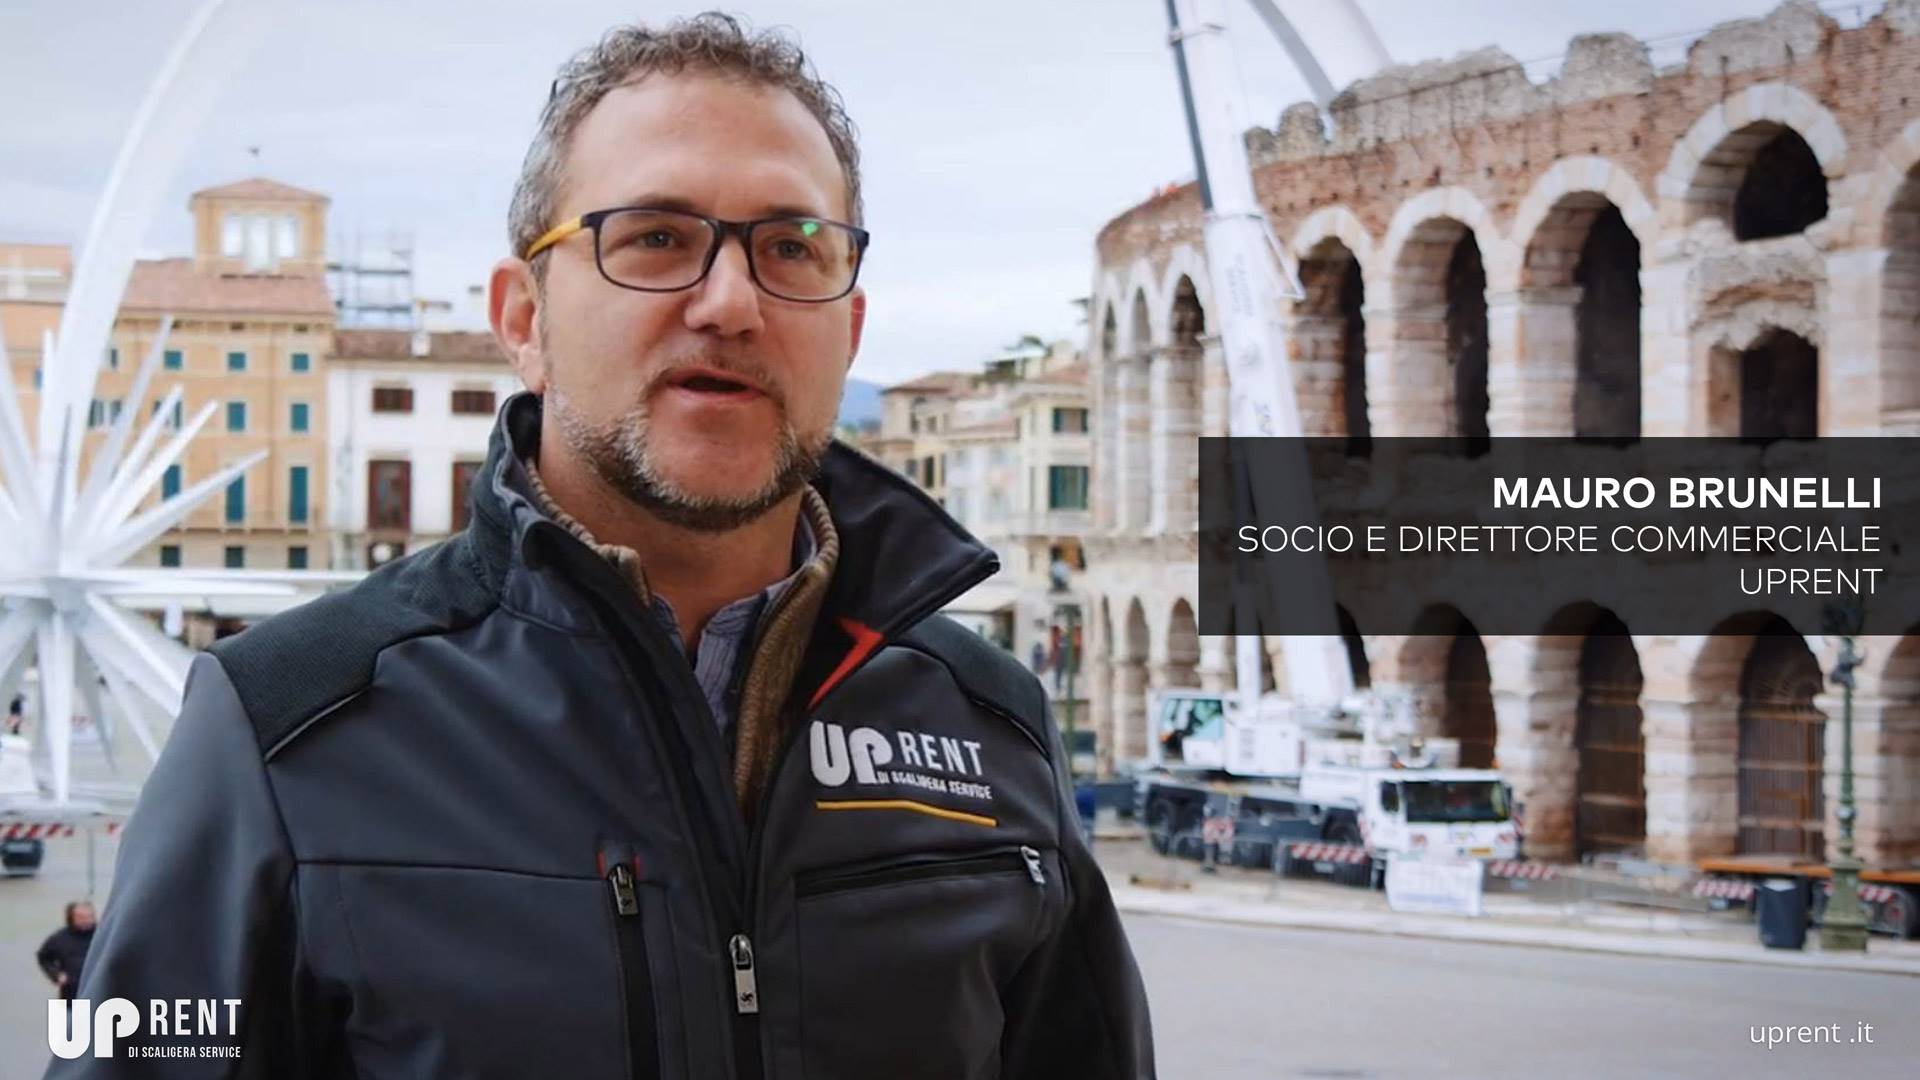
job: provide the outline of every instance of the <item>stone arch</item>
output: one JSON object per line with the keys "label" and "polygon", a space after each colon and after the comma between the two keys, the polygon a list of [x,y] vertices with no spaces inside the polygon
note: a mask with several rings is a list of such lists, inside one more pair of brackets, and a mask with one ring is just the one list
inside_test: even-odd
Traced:
{"label": "stone arch", "polygon": [[1150,421],[1149,473],[1147,478],[1148,530],[1159,532],[1191,532],[1197,526],[1198,439],[1202,432],[1202,382],[1203,340],[1208,332],[1208,317],[1193,279],[1183,275],[1172,284],[1165,316],[1166,344],[1152,353],[1148,369]]}
{"label": "stone arch", "polygon": [[1788,129],[1804,142],[1827,181],[1837,180],[1844,174],[1848,145],[1838,120],[1820,102],[1796,87],[1779,81],[1756,84],[1720,101],[1703,113],[1674,145],[1656,186],[1663,203],[1672,207],[1670,222],[1683,226],[1708,218],[1724,218],[1730,227],[1733,200],[1755,155]]}
{"label": "stone arch", "polygon": [[1629,176],[1604,159],[1590,157],[1561,161],[1538,180],[1515,216],[1513,238],[1521,251],[1517,301],[1519,346],[1508,388],[1496,396],[1505,406],[1496,426],[1504,433],[1618,438],[1637,438],[1641,425],[1641,267],[1645,254],[1644,240],[1654,229],[1653,211]]}
{"label": "stone arch", "polygon": [[1471,225],[1452,217],[1427,218],[1412,229],[1388,266],[1391,283],[1392,370],[1384,381],[1373,378],[1377,365],[1369,362],[1369,388],[1377,388],[1381,415],[1385,432],[1397,435],[1445,435],[1481,443],[1488,435],[1490,349],[1486,260]]}
{"label": "stone arch", "polygon": [[1371,434],[1367,403],[1366,358],[1365,274],[1359,253],[1338,236],[1325,236],[1300,252],[1297,268],[1305,296],[1293,304],[1288,340],[1299,402],[1303,435],[1347,438],[1350,452],[1358,456],[1368,452]]}
{"label": "stone arch", "polygon": [[1294,253],[1295,259],[1303,259],[1317,246],[1329,239],[1336,240],[1359,260],[1364,271],[1372,266],[1376,247],[1372,235],[1354,212],[1344,205],[1325,206],[1307,216],[1295,230],[1289,250]]}
{"label": "stone arch", "polygon": [[1191,603],[1183,597],[1175,600],[1170,611],[1166,631],[1166,644],[1167,686],[1198,687],[1197,666],[1201,652],[1196,620]]}
{"label": "stone arch", "polygon": [[1730,785],[1735,818],[1730,850],[1736,854],[1801,854],[1822,858],[1824,839],[1824,715],[1812,703],[1824,685],[1820,664],[1802,636],[1785,618],[1768,611],[1747,611],[1720,621],[1696,657],[1689,674],[1696,701],[1723,706],[1711,715],[1727,725],[1697,722],[1691,736],[1698,751],[1715,744],[1732,749]]}
{"label": "stone arch", "polygon": [[[1708,382],[1708,433],[1758,441],[1814,438],[1820,434],[1821,404],[1820,350],[1808,337],[1779,326],[1765,326],[1749,337],[1725,337],[1709,351]],[[1748,343],[1737,348],[1727,343],[1746,339]]]}
{"label": "stone arch", "polygon": [[1147,667],[1151,639],[1141,599],[1136,596],[1127,599],[1122,606],[1123,613],[1121,626],[1109,628],[1116,632],[1113,669],[1113,753],[1115,762],[1137,761],[1145,756],[1148,719],[1146,713]]}
{"label": "stone arch", "polygon": [[1130,294],[1122,334],[1121,355],[1111,362],[1114,369],[1110,382],[1114,404],[1104,416],[1111,431],[1111,475],[1107,485],[1113,508],[1112,525],[1123,530],[1144,530],[1152,506],[1149,490],[1151,462],[1149,438],[1152,421],[1149,380],[1151,337],[1151,317],[1145,288],[1136,284]]}
{"label": "stone arch", "polygon": [[1920,360],[1920,284],[1920,120],[1913,121],[1888,148],[1875,174],[1860,227],[1867,244],[1885,251],[1879,270],[1877,324],[1881,427],[1885,434],[1920,435]]}
{"label": "stone arch", "polygon": [[1583,155],[1557,161],[1537,178],[1515,211],[1509,235],[1519,244],[1527,244],[1569,195],[1596,195],[1616,207],[1640,244],[1644,257],[1651,254],[1650,244],[1658,228],[1656,211],[1630,172],[1606,158]]}
{"label": "stone arch", "polygon": [[1416,618],[1410,635],[1402,645],[1398,668],[1410,694],[1412,733],[1459,740],[1461,767],[1486,767],[1495,761],[1497,735],[1491,689],[1491,674],[1485,645],[1473,623],[1456,607],[1444,604],[1427,607]]}
{"label": "stone arch", "polygon": [[1909,865],[1920,860],[1920,622],[1898,638],[1869,639],[1863,643],[1866,654],[1855,704],[1855,762],[1857,807],[1856,850],[1870,865]]}
{"label": "stone arch", "polygon": [[1641,697],[1645,684],[1639,653],[1625,623],[1611,610],[1583,600],[1552,615],[1536,642],[1533,670],[1533,708],[1528,718],[1530,729],[1552,731],[1556,745],[1543,748],[1557,783],[1536,784],[1528,815],[1529,850],[1559,849],[1576,858],[1602,854],[1643,852],[1646,844],[1646,739]]}

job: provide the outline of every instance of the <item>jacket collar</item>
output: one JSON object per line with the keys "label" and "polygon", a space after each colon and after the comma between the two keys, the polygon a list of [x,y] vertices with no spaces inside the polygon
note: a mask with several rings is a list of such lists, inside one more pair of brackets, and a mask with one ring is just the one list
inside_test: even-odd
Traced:
{"label": "jacket collar", "polygon": [[[832,444],[813,483],[823,496],[841,543],[838,566],[822,612],[856,636],[863,630],[878,639],[892,638],[999,569],[997,555],[969,533],[928,496],[895,471],[836,439]],[[537,505],[522,458],[535,454],[541,436],[542,406],[539,397],[523,390],[509,398],[501,409],[490,438],[487,458],[469,493],[472,510],[469,543],[490,582],[499,589],[512,565],[524,565],[529,539],[542,528],[563,531]]]}

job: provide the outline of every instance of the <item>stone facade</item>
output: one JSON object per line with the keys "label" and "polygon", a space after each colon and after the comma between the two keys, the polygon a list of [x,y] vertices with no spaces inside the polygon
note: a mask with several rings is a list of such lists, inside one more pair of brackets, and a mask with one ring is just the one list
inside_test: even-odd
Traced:
{"label": "stone facade", "polygon": [[[1849,30],[1804,1],[1715,29],[1691,45],[1684,63],[1656,71],[1643,44],[1617,33],[1577,37],[1556,78],[1538,84],[1498,49],[1392,69],[1347,88],[1326,112],[1301,104],[1247,137],[1258,192],[1305,295],[1282,311],[1305,432],[1322,435],[1909,435],[1920,433],[1920,0],[1898,0]],[[1837,829],[1840,723],[1830,683],[1836,647],[1814,627],[1780,627],[1761,611],[1733,614],[1712,636],[1630,636],[1631,651],[1597,648],[1611,614],[1591,603],[1572,604],[1530,637],[1478,636],[1474,597],[1420,614],[1421,627],[1357,627],[1373,692],[1425,731],[1487,738],[1525,808],[1529,854],[1558,859],[1622,846],[1662,861],[1796,849],[1818,858]],[[1231,640],[1196,637],[1194,435],[1226,433],[1226,375],[1212,334],[1197,193],[1190,184],[1126,210],[1099,234],[1088,347],[1095,405],[1094,532],[1088,541],[1093,712],[1105,764],[1135,760],[1146,750],[1145,691],[1156,686],[1232,686]],[[1873,864],[1920,863],[1920,624],[1906,637],[1868,640],[1854,717],[1860,852]],[[1632,843],[1597,844],[1598,776],[1625,763]],[[1782,829],[1769,793],[1804,781],[1796,825]],[[1767,741],[1782,731],[1809,742],[1797,766]],[[1596,736],[1607,708],[1636,719],[1623,734]]]}

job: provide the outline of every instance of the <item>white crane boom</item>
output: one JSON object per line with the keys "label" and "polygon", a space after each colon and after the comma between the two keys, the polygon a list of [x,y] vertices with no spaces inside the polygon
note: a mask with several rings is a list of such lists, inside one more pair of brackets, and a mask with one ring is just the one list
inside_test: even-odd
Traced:
{"label": "white crane boom", "polygon": [[[1206,261],[1211,284],[1213,325],[1221,336],[1230,389],[1229,431],[1232,436],[1300,436],[1303,429],[1287,357],[1280,305],[1286,288],[1278,247],[1255,194],[1243,137],[1248,126],[1220,0],[1166,0],[1172,45],[1183,94],[1204,216]],[[1320,710],[1335,708],[1354,689],[1345,644],[1338,635],[1283,637],[1288,695],[1299,709]],[[1389,62],[1376,34],[1352,0],[1313,0],[1307,25],[1344,78],[1370,73]],[[1307,463],[1301,452],[1274,475],[1260,475],[1249,493],[1252,521],[1312,523],[1315,515]],[[1325,67],[1282,8],[1306,9],[1304,4],[1253,0],[1257,12],[1278,37],[1323,107],[1334,92]],[[1250,716],[1260,692],[1261,635],[1240,633],[1235,644],[1239,695]],[[1323,570],[1306,578],[1301,589],[1275,601],[1323,611],[1334,626],[1332,583]],[[1237,628],[1255,624],[1245,605],[1236,614]]]}

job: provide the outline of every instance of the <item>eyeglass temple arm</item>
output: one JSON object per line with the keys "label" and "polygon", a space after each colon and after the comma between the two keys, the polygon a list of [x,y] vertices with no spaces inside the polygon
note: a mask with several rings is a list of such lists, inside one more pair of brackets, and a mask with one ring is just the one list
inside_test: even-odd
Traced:
{"label": "eyeglass temple arm", "polygon": [[530,260],[542,251],[563,240],[586,227],[584,216],[572,219],[555,226],[542,235],[529,246],[523,256],[523,260]]}

